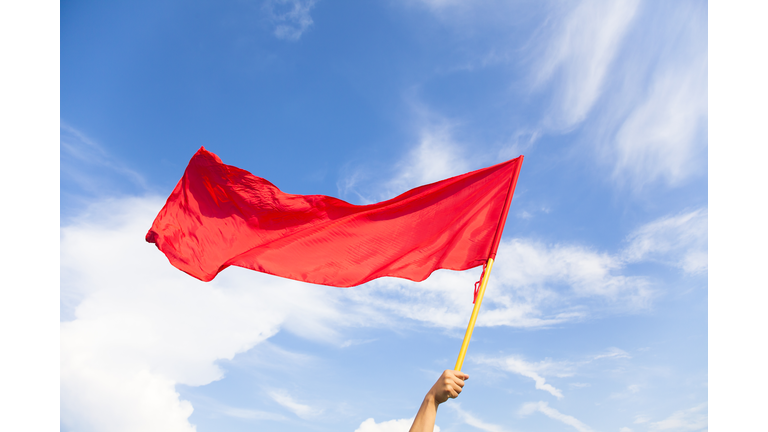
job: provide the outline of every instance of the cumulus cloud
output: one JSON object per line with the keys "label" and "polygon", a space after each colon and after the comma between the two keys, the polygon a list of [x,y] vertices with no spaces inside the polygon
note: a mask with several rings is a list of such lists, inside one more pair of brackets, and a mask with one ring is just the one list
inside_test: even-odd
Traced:
{"label": "cumulus cloud", "polygon": [[665,216],[644,225],[631,232],[627,238],[628,245],[623,251],[622,255],[627,262],[654,261],[667,263],[680,268],[688,273],[699,273],[707,270],[708,264],[708,208],[702,208],[674,215]]}
{"label": "cumulus cloud", "polygon": [[295,41],[299,40],[303,33],[313,24],[313,20],[310,14],[311,10],[315,4],[317,0],[268,0],[263,4],[271,20],[275,26],[274,30],[274,34],[277,38],[291,41]]}
{"label": "cumulus cloud", "polygon": [[[367,420],[363,421],[359,427],[354,432],[408,432],[415,418],[405,419],[400,419],[385,421],[377,424],[373,418],[368,418]],[[440,430],[439,426],[435,425],[434,432],[439,432]]]}
{"label": "cumulus cloud", "polygon": [[592,432],[593,430],[588,426],[572,416],[564,414],[553,408],[549,407],[547,402],[540,401],[538,402],[532,402],[524,404],[519,411],[519,415],[529,415],[537,411],[555,420],[557,420],[565,424],[573,427],[580,432]]}
{"label": "cumulus cloud", "polygon": [[587,0],[579,3],[566,16],[553,19],[553,31],[543,50],[543,55],[534,71],[533,84],[538,87],[553,80],[557,80],[555,87],[556,96],[553,104],[552,125],[557,128],[568,128],[583,121],[601,94],[606,76],[618,49],[635,15],[639,1],[614,2],[594,0]]}
{"label": "cumulus cloud", "polygon": [[657,422],[650,423],[651,429],[656,430],[685,431],[697,431],[702,430],[708,427],[708,417],[706,411],[707,407],[707,403],[703,403],[694,407],[684,410],[677,411],[667,418]]}
{"label": "cumulus cloud", "polygon": [[195,428],[187,421],[194,408],[188,401],[180,400],[175,384],[204,385],[223,377],[223,372],[215,362],[220,359],[230,359],[264,341],[285,327],[309,339],[342,342],[335,327],[354,317],[354,312],[338,313],[338,292],[252,272],[228,271],[211,283],[202,283],[173,268],[153,246],[144,242],[143,237],[164,200],[155,197],[109,200],[90,208],[88,212],[61,229],[62,298],[78,298],[62,312],[61,335],[61,420],[71,429],[84,431],[125,430],[191,431]]}

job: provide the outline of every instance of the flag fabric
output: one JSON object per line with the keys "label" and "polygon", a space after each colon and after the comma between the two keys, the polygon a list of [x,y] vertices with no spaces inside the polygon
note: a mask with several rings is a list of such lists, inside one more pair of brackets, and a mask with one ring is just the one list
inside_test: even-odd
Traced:
{"label": "flag fabric", "polygon": [[214,154],[201,148],[192,158],[181,179],[154,221],[145,239],[158,247],[175,267],[203,281],[209,281],[228,266],[237,266],[296,280],[338,287],[352,287],[386,275],[421,282],[437,269],[464,270],[482,265],[495,254],[524,156],[502,163],[413,189],[387,201],[366,205],[356,205],[328,196],[286,194],[271,183],[244,170],[225,164]]}

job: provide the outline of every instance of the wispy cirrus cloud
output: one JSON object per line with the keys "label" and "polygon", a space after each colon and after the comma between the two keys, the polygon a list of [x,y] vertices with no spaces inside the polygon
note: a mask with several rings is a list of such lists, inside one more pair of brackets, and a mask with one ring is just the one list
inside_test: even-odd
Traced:
{"label": "wispy cirrus cloud", "polygon": [[475,428],[489,432],[504,432],[506,429],[498,425],[489,423],[479,418],[475,415],[461,408],[460,403],[455,402],[448,405],[458,416],[460,420],[466,424]]}
{"label": "wispy cirrus cloud", "polygon": [[606,77],[627,31],[635,16],[640,1],[613,2],[594,0],[587,0],[578,3],[567,14],[560,16],[554,13],[547,28],[548,34],[543,47],[538,47],[543,53],[532,70],[532,80],[534,88],[540,89],[546,84],[553,84],[554,100],[547,122],[549,126],[558,129],[568,129],[585,120],[590,111],[603,91]]}
{"label": "wispy cirrus cloud", "polygon": [[298,402],[284,389],[277,389],[269,392],[269,396],[276,402],[301,418],[306,419],[318,416],[324,411],[320,408],[316,408],[309,405]]}
{"label": "wispy cirrus cloud", "polygon": [[[472,359],[476,363],[490,366],[503,371],[518,374],[534,380],[536,389],[548,392],[557,398],[561,400],[564,396],[561,390],[546,382],[546,376],[552,376],[561,378],[574,376],[580,368],[598,359],[613,359],[630,358],[629,354],[618,348],[612,347],[602,353],[595,355],[590,358],[573,361],[569,360],[554,361],[548,358],[537,362],[531,362],[518,355],[511,355],[499,357],[491,357],[479,356]],[[574,387],[584,387],[588,384],[575,383]]]}
{"label": "wispy cirrus cloud", "polygon": [[602,161],[611,167],[610,178],[617,186],[639,192],[654,184],[675,187],[685,183],[689,178],[706,174],[707,122],[708,111],[707,92],[707,5],[697,2],[674,2],[652,7],[645,3],[638,10],[637,25],[632,27],[611,71],[611,79],[605,83],[605,96],[595,108],[594,115],[587,124],[585,140],[596,150]]}
{"label": "wispy cirrus cloud", "polygon": [[[536,389],[546,391],[559,399],[563,398],[562,392],[550,384],[546,383],[546,379],[540,374],[553,369],[559,369],[565,371],[571,369],[572,365],[564,362],[558,363],[554,363],[549,359],[534,363],[528,362],[517,356],[509,356],[505,358],[488,359],[482,358],[475,360],[479,363],[484,364],[489,364],[506,371],[519,374],[534,380]],[[572,372],[560,372],[558,376],[567,376],[572,375]]]}
{"label": "wispy cirrus cloud", "polygon": [[707,96],[707,59],[705,50],[688,63],[671,65],[655,74],[647,95],[623,120],[613,140],[615,144],[610,147],[610,156],[614,161],[613,178],[635,189],[641,189],[650,183],[661,181],[672,186],[679,184],[689,177],[706,171],[706,131],[708,107]]}
{"label": "wispy cirrus cloud", "polygon": [[65,182],[70,181],[83,193],[100,196],[114,193],[116,189],[120,189],[119,183],[129,184],[138,191],[146,192],[148,187],[144,176],[113,156],[102,146],[83,132],[66,123],[62,122],[60,126],[61,174]]}
{"label": "wispy cirrus cloud", "polygon": [[626,240],[629,244],[622,252],[622,258],[628,262],[653,261],[666,263],[679,268],[688,273],[693,274],[706,271],[708,264],[708,208],[701,208],[695,210],[662,217],[637,228],[628,235]]}
{"label": "wispy cirrus cloud", "polygon": [[549,406],[547,402],[540,401],[538,402],[532,402],[524,404],[517,413],[524,416],[532,414],[537,411],[553,419],[573,427],[580,432],[593,432],[593,429],[588,426],[574,417],[569,415],[564,414]]}

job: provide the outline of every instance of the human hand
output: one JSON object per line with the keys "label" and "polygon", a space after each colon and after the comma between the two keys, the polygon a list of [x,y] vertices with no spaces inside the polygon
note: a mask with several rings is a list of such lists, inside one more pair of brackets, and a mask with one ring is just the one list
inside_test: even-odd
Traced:
{"label": "human hand", "polygon": [[445,370],[437,381],[429,391],[428,396],[432,398],[437,406],[438,405],[444,402],[449,398],[456,398],[461,393],[465,380],[469,379],[470,376],[460,371],[450,370]]}

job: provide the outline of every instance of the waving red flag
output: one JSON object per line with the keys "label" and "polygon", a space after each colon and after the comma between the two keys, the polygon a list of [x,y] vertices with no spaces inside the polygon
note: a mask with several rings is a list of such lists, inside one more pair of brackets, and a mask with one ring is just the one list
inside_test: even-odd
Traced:
{"label": "waving red flag", "polygon": [[147,242],[155,243],[175,267],[203,281],[210,281],[222,270],[232,265],[301,281],[339,287],[352,287],[383,276],[389,276],[421,281],[438,269],[464,270],[484,264],[488,258],[494,258],[522,162],[523,157],[413,189],[387,201],[368,205],[353,205],[335,198],[319,195],[293,195],[284,193],[271,183],[244,170],[224,164],[217,156],[201,148],[192,158],[181,179],[156,218],[146,237]]}

